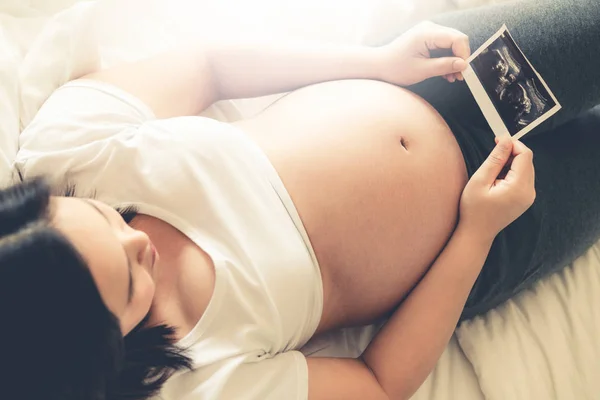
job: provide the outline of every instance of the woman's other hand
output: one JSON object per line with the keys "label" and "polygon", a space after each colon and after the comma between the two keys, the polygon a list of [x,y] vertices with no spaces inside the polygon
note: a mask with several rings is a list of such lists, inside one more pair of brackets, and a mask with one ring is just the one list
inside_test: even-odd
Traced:
{"label": "woman's other hand", "polygon": [[465,188],[461,197],[459,225],[475,233],[484,240],[492,240],[503,229],[515,220],[529,208],[534,202],[536,195],[534,183],[535,177],[532,151],[522,143],[507,137],[497,140],[497,144],[489,156],[471,178]]}
{"label": "woman's other hand", "polygon": [[[461,72],[467,67],[466,59],[471,55],[468,36],[457,30],[425,21],[415,26],[387,45],[380,47],[382,80],[394,84],[404,86],[411,85],[432,77],[441,76],[450,82],[463,79]],[[437,50],[450,50],[453,56],[431,58],[431,52]]]}

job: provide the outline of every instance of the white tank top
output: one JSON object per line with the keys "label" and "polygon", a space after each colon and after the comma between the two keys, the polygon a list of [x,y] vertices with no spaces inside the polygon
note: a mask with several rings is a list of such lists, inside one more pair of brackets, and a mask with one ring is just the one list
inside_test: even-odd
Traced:
{"label": "white tank top", "polygon": [[157,120],[150,109],[137,98],[111,85],[90,80],[78,80],[61,87],[48,99],[32,122],[21,135],[19,152],[15,164],[25,178],[44,174],[53,185],[76,184],[76,195],[84,197],[95,193],[95,198],[113,206],[136,205],[139,211],[167,222],[185,234],[212,258],[216,273],[214,293],[206,311],[195,328],[177,344],[188,349],[195,371],[177,374],[168,381],[161,394],[161,399],[307,399],[307,368],[304,356],[297,350],[308,341],[315,331],[320,320],[323,300],[321,276],[314,253],[296,210],[278,175],[261,149],[244,134],[230,125],[201,117],[185,117]]}

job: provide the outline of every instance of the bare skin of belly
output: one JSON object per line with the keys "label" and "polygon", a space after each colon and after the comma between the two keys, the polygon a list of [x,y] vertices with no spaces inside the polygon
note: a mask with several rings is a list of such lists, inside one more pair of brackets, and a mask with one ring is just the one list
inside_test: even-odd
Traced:
{"label": "bare skin of belly", "polygon": [[448,126],[434,109],[421,98],[402,88],[376,81],[340,81],[314,85],[289,94],[256,117],[234,124],[249,135],[265,152],[278,172],[302,219],[320,265],[324,292],[323,314],[317,333],[342,326],[365,324],[378,319],[394,309],[423,275],[445,245],[456,225],[460,195],[467,181],[466,167],[458,145]]}

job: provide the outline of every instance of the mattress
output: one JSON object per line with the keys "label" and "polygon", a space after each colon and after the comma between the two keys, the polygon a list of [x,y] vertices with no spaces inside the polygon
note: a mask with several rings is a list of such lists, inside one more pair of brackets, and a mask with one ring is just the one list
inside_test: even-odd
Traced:
{"label": "mattress", "polygon": [[[9,184],[12,175],[11,164],[18,150],[18,134],[31,120],[41,105],[53,90],[69,80],[100,68],[154,54],[194,35],[281,37],[325,40],[330,42],[376,44],[413,21],[437,11],[455,7],[479,5],[483,0],[442,1],[376,0],[292,0],[243,2],[238,0],[132,0],[128,1],[100,0],[94,2],[67,0],[30,1],[4,0],[0,6],[0,104],[0,184]],[[482,317],[463,323],[456,331],[435,369],[413,398],[417,400],[473,399],[600,399],[600,338],[600,243],[571,265]],[[309,357],[328,356],[352,357],[360,354],[377,331],[378,325],[341,330],[316,338],[307,344],[303,350]],[[228,121],[250,116],[260,111],[277,99],[277,95],[263,98],[221,102],[207,110],[206,116]]]}

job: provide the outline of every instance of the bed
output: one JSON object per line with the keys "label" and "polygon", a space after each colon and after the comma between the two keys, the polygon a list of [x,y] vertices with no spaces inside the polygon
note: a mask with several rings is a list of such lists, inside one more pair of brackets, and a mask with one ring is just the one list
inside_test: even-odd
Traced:
{"label": "bed", "polygon": [[[224,36],[271,36],[328,40],[332,42],[376,44],[415,20],[443,10],[477,5],[491,1],[473,0],[430,0],[426,1],[394,0],[306,0],[301,2],[292,0],[243,2],[238,0],[134,0],[126,1],[110,0],[86,1],[64,0],[4,0],[0,5],[0,123],[0,183],[7,186],[14,177],[12,162],[18,150],[18,136],[51,92],[66,81],[102,67],[156,53],[191,35],[216,34]],[[489,313],[459,326],[435,369],[413,398],[417,400],[536,399],[600,399],[600,279],[600,242],[572,264]],[[340,330],[312,340],[302,351],[309,356],[356,356],[367,346],[379,326]],[[204,115],[217,119],[231,121],[255,114],[279,97],[221,102],[210,108]]]}

